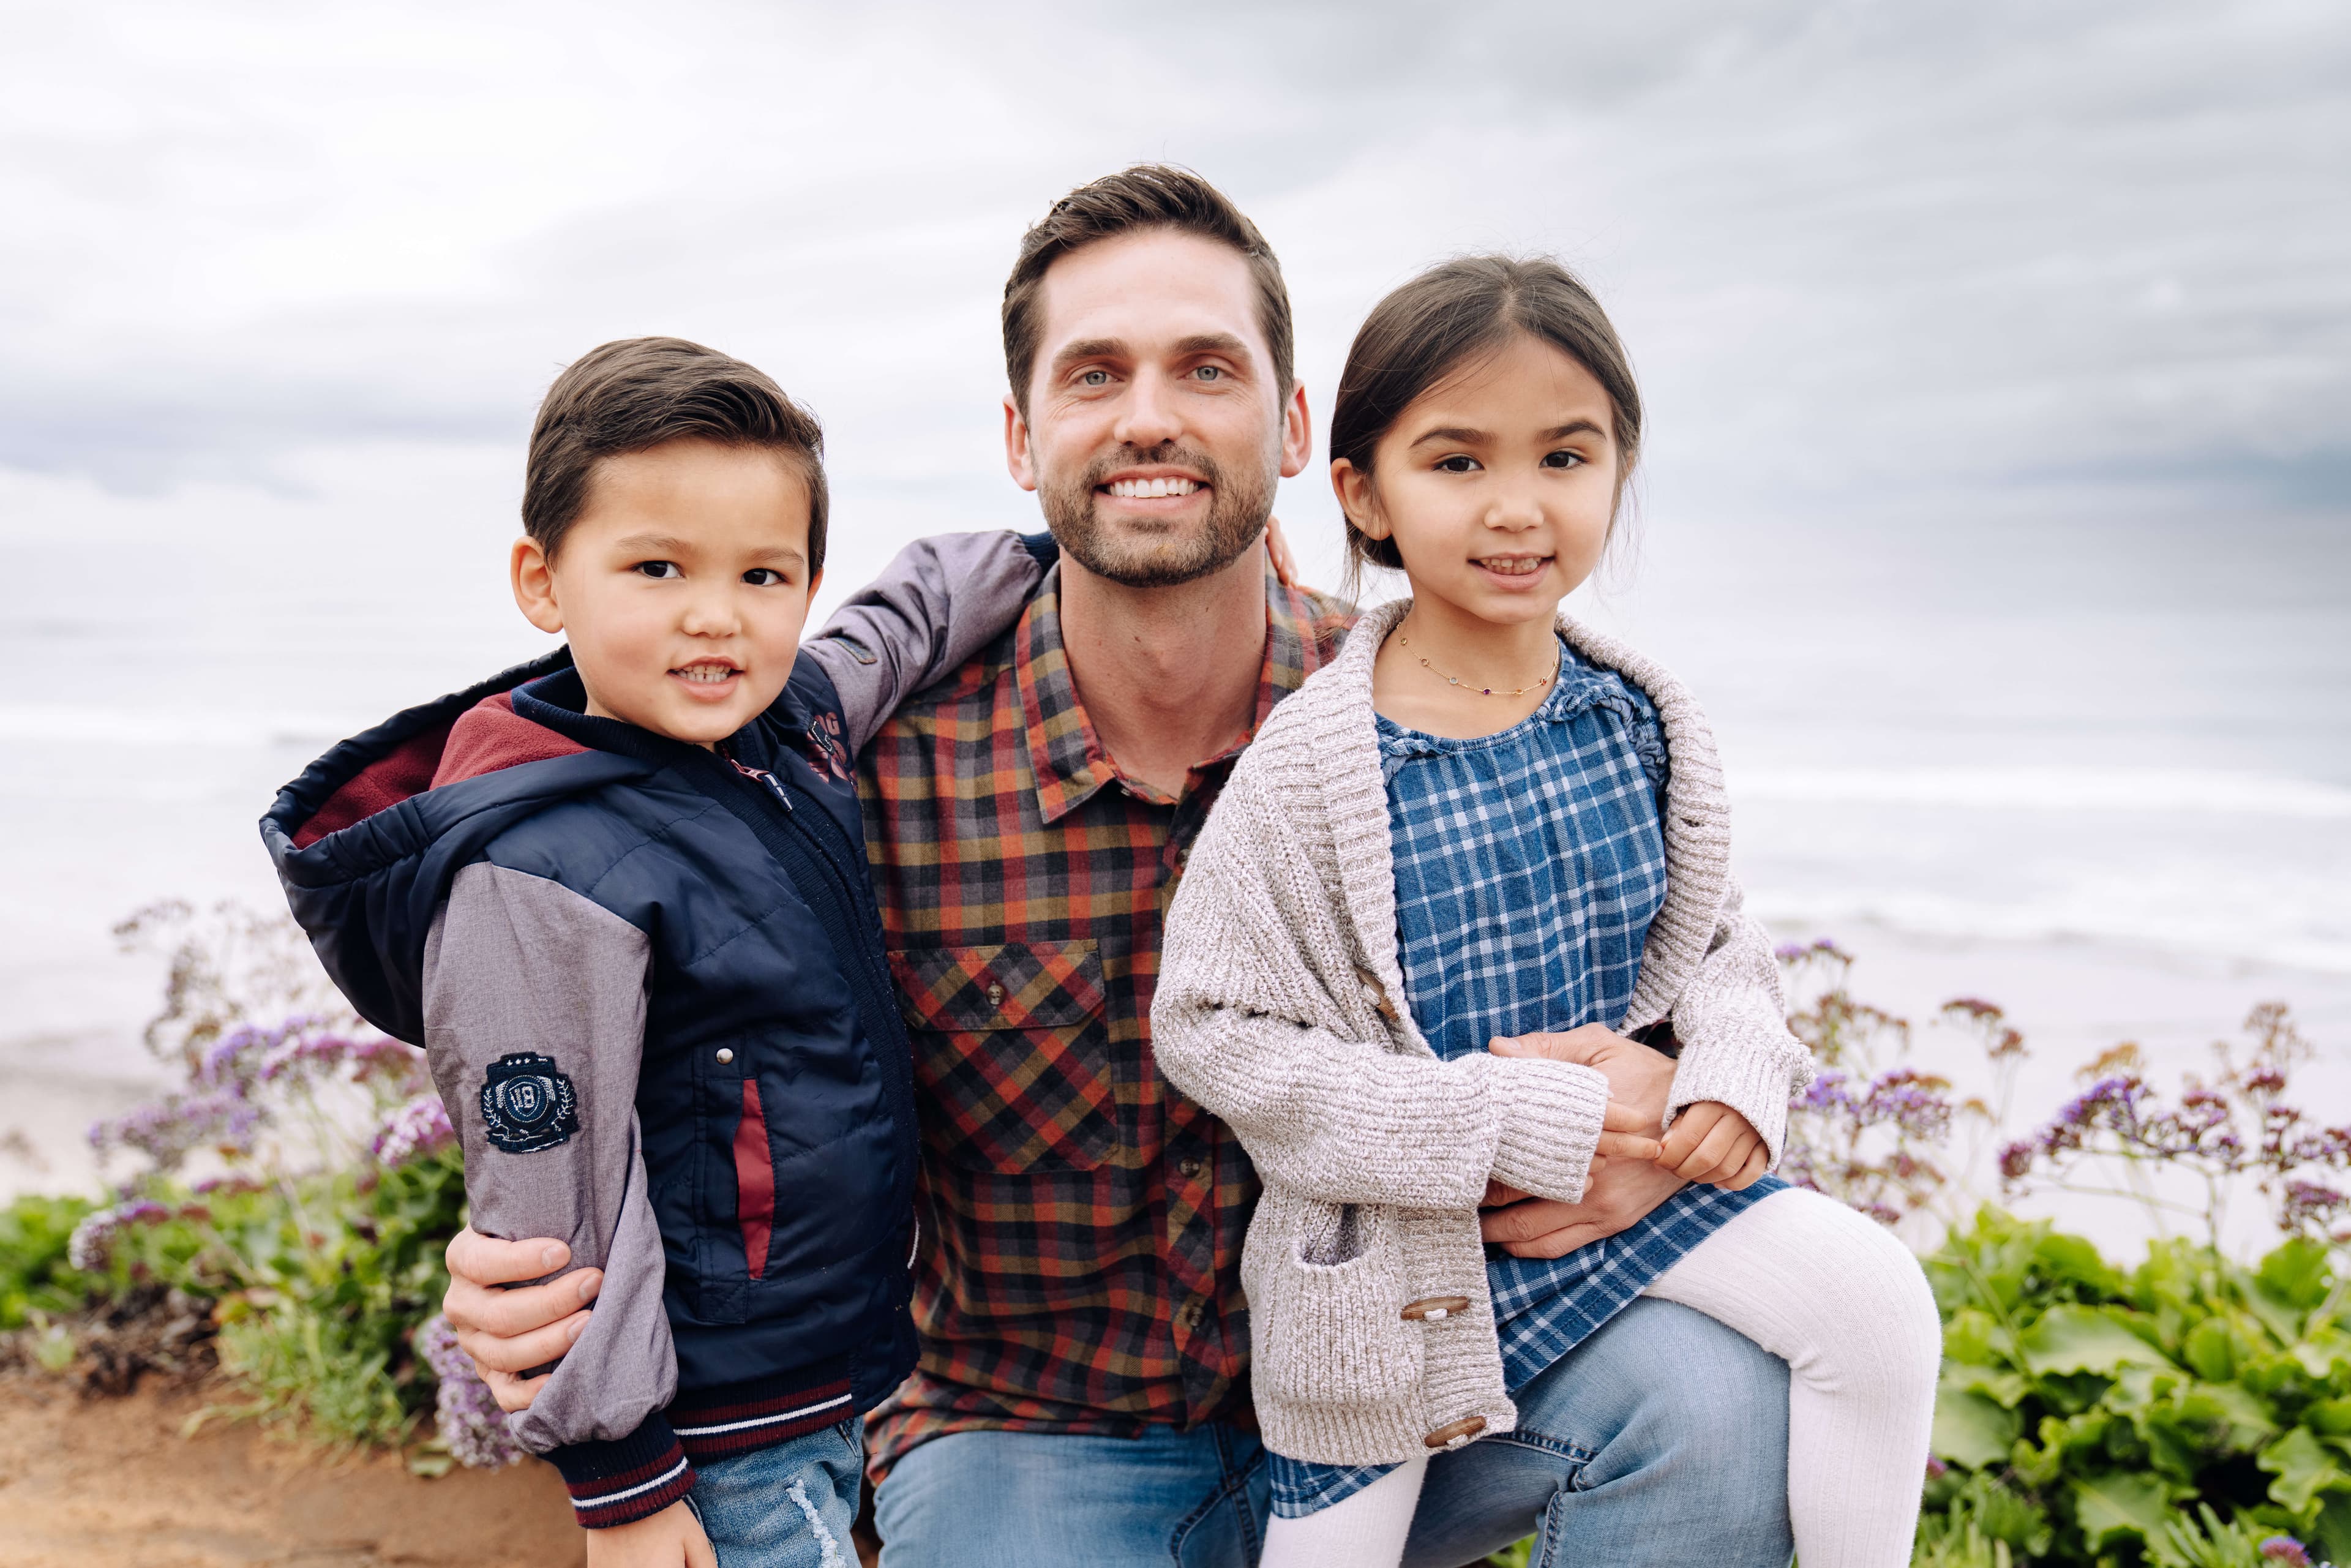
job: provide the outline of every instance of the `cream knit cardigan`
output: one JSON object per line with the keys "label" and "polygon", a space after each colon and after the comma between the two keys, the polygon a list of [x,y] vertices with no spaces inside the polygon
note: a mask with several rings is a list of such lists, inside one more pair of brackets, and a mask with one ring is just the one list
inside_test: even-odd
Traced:
{"label": "cream knit cardigan", "polygon": [[[1333,662],[1277,706],[1238,762],[1192,852],[1170,909],[1152,1020],[1155,1054],[1167,1079],[1236,1130],[1265,1182],[1244,1249],[1257,1412],[1270,1448],[1290,1458],[1346,1465],[1398,1461],[1514,1426],[1490,1307],[1477,1210],[1489,1176],[1541,1197],[1580,1200],[1608,1094],[1596,1069],[1544,1060],[1482,1055],[1442,1062],[1413,1024],[1399,963],[1389,815],[1371,695],[1374,657],[1408,604],[1367,612]],[[1695,701],[1664,669],[1562,616],[1558,630],[1580,655],[1646,691],[1660,715],[1671,763],[1663,816],[1668,881],[1621,1032],[1670,1019],[1681,1048],[1667,1113],[1707,1099],[1738,1109],[1779,1155],[1791,1088],[1810,1080],[1808,1055],[1789,1031],[1771,940],[1742,908],[1729,870],[1729,810],[1714,741]]]}

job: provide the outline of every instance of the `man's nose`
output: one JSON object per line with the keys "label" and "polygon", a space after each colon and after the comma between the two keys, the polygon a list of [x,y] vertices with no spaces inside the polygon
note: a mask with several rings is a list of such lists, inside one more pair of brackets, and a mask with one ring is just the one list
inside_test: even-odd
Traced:
{"label": "man's nose", "polygon": [[1147,370],[1134,376],[1123,401],[1113,435],[1124,444],[1138,448],[1150,448],[1175,439],[1183,434],[1182,423],[1176,409],[1173,388],[1166,377],[1155,370]]}

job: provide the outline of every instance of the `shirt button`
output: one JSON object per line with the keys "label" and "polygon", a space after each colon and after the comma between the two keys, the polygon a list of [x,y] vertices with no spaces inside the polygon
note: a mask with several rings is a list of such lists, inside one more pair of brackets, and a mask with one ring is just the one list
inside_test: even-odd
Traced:
{"label": "shirt button", "polygon": [[1203,1316],[1206,1303],[1203,1298],[1196,1297],[1187,1301],[1176,1313],[1176,1323],[1186,1332],[1196,1328]]}
{"label": "shirt button", "polygon": [[1196,1156],[1186,1156],[1178,1162],[1178,1172],[1186,1178],[1196,1178],[1204,1168],[1202,1160]]}
{"label": "shirt button", "polygon": [[715,1053],[715,1059],[719,1064],[724,1065],[731,1063],[735,1054],[731,1048],[719,1048]]}
{"label": "shirt button", "polygon": [[1001,983],[991,982],[987,988],[986,995],[990,1007],[1001,1007],[1006,998],[1006,990]]}

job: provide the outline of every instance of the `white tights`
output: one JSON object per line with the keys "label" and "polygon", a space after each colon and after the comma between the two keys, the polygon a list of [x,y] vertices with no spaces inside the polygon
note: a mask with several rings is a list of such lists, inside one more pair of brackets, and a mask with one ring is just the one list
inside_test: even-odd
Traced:
{"label": "white tights", "polygon": [[[1901,1568],[1910,1563],[1941,1351],[1939,1321],[1922,1271],[1906,1247],[1873,1220],[1818,1193],[1791,1189],[1767,1197],[1723,1225],[1643,1293],[1702,1312],[1790,1364],[1789,1501],[1797,1554],[1804,1568]],[[1304,1518],[1271,1520],[1260,1568],[1393,1568],[1400,1560],[1428,1461],[1410,1461],[1332,1507]]]}

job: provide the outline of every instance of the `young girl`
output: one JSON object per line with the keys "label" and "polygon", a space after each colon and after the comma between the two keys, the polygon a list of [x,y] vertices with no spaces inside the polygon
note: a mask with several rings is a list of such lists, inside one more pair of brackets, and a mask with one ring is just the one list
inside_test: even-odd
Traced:
{"label": "young girl", "polygon": [[[1599,562],[1639,445],[1640,403],[1625,354],[1596,300],[1556,263],[1483,257],[1440,265],[1383,300],[1354,340],[1332,421],[1332,475],[1356,559],[1405,570],[1414,597],[1365,614],[1339,658],[1274,711],[1234,770],[1174,900],[1153,1019],[1156,1058],[1171,1080],[1236,1129],[1265,1181],[1245,1253],[1258,1412],[1275,1468],[1266,1565],[1396,1563],[1430,1459],[1513,1427],[1515,1393],[1641,1292],[1703,1311],[1791,1364],[1790,1514],[1802,1568],[1891,1568],[1909,1562],[1939,1354],[1938,1315],[1916,1260],[1872,1220],[1773,1177],[1791,1090],[1810,1077],[1802,1048],[1788,1031],[1772,951],[1729,873],[1728,806],[1712,737],[1692,697],[1659,666],[1556,611]],[[1479,1207],[1526,1197],[1580,1201],[1593,1159],[1652,1159],[1687,1182],[1639,1223],[1554,1258],[1485,1251]]]}

